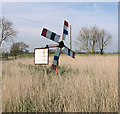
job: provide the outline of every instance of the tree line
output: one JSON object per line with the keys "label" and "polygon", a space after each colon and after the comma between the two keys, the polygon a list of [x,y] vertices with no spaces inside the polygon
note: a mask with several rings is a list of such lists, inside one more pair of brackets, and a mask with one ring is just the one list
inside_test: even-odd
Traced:
{"label": "tree line", "polygon": [[92,54],[100,52],[102,55],[104,50],[111,42],[111,38],[112,38],[111,34],[104,30],[105,29],[100,30],[98,27],[94,26],[90,28],[85,27],[81,27],[83,28],[81,29],[77,38],[77,42],[76,40],[75,43],[78,47],[79,45],[80,51],[80,52],[83,51],[87,53],[92,53]]}
{"label": "tree line", "polygon": [[25,44],[27,43],[21,42],[15,42],[14,43],[13,38],[16,37],[18,32],[14,29],[13,24],[12,22],[8,20],[3,17],[3,18],[0,19],[0,25],[1,31],[0,32],[1,32],[0,47],[1,47],[3,41],[12,41],[13,42],[11,47],[10,50],[10,54],[11,56],[15,56],[27,53],[29,53],[29,49],[28,51],[29,45]]}
{"label": "tree line", "polygon": [[[112,38],[111,34],[104,30],[105,29],[100,30],[97,26],[94,26],[89,28],[87,27],[82,27],[82,28],[79,33],[76,41],[74,42],[76,46],[78,46],[80,50],[80,52],[83,51],[83,53],[90,53],[92,54],[100,52],[102,55],[104,51],[104,50],[111,42],[111,38]],[[3,18],[0,19],[1,36],[0,43],[0,48],[1,46],[3,41],[8,41],[12,40],[13,41],[13,38],[16,37],[18,32],[14,29],[13,24],[12,22],[8,20],[3,17]],[[11,47],[10,51],[11,55],[12,55],[16,56],[21,54],[24,53],[29,53],[29,49],[28,51],[29,46],[30,45],[28,45],[23,42],[13,42],[12,46]],[[52,53],[53,53],[53,51],[49,51]]]}

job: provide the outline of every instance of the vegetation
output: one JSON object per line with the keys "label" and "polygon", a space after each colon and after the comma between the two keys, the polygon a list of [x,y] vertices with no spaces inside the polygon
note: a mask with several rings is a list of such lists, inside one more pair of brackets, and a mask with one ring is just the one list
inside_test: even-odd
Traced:
{"label": "vegetation", "polygon": [[16,37],[17,33],[18,32],[14,29],[13,24],[12,22],[8,20],[3,17],[3,18],[0,19],[0,29],[2,29],[1,32],[0,45],[1,47],[2,42],[5,41],[9,41],[15,37]]}
{"label": "vegetation", "polygon": [[103,29],[104,30],[99,30],[99,28],[95,26],[90,28],[84,27],[82,28],[76,42],[74,43],[80,47],[80,51],[84,51],[85,52],[94,54],[95,53],[99,53],[99,50],[102,55],[103,53],[103,52],[106,46],[110,44],[111,39],[111,35]]}
{"label": "vegetation", "polygon": [[56,75],[55,71],[51,70],[51,66],[53,58],[54,57],[50,57],[50,65],[46,66],[34,65],[34,58],[25,58],[17,59],[13,61],[3,62],[2,81],[2,96],[3,94],[2,111],[5,112],[36,112],[34,111],[41,112],[57,112],[55,111],[62,112],[118,112],[118,75],[117,66],[118,60],[117,62],[118,55],[112,56],[94,56],[90,55],[88,56],[76,56],[76,59],[73,59],[67,56],[61,56],[59,63],[60,67],[59,68],[59,75]]}
{"label": "vegetation", "polygon": [[[52,64],[53,57],[51,57],[55,53],[54,50],[50,50],[50,55],[51,53],[49,66],[34,65],[34,54],[30,54],[28,50],[29,45],[28,45],[23,42],[17,42],[12,45],[9,53],[4,53],[2,57],[11,56],[16,56],[21,55],[24,57],[13,60],[7,61],[2,61],[2,111],[5,112],[118,112],[118,79],[117,75],[118,75],[117,55],[106,56],[96,55],[100,52],[102,55],[106,46],[110,43],[111,35],[104,30],[100,30],[95,26],[89,29],[87,27],[83,27],[78,38],[76,44],[80,46],[80,49],[85,52],[95,54],[96,56],[83,53],[82,56],[77,56],[74,60],[67,56],[62,56],[65,54],[61,54],[59,64],[59,75],[56,75],[55,71],[52,70],[50,65]],[[3,18],[0,21],[2,24],[2,37],[0,40],[0,47],[3,41],[7,41],[15,37],[17,33],[13,28],[13,23]]]}
{"label": "vegetation", "polygon": [[28,49],[29,45],[28,45],[23,42],[19,42],[17,43],[13,43],[13,45],[11,47],[10,51],[10,55],[15,56],[27,53],[29,53]]}

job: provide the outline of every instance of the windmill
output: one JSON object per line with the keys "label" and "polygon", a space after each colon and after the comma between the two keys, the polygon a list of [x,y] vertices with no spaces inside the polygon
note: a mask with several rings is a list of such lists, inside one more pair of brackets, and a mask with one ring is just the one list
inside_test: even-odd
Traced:
{"label": "windmill", "polygon": [[75,58],[75,52],[70,49],[66,46],[65,46],[64,42],[66,39],[67,34],[68,36],[68,30],[69,26],[68,22],[64,20],[63,32],[62,36],[62,40],[60,42],[60,35],[57,34],[45,28],[43,28],[41,35],[41,36],[45,36],[44,37],[49,39],[57,43],[57,44],[50,45],[46,45],[46,48],[50,48],[57,47],[57,49],[56,49],[52,64],[52,69],[55,70],[56,68],[56,74],[58,74],[58,62],[60,55],[62,47],[63,49],[65,54],[66,54],[72,57],[73,58]]}

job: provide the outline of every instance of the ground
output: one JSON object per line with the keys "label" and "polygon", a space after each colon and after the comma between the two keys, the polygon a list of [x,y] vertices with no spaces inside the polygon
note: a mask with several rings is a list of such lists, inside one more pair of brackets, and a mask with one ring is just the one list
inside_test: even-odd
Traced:
{"label": "ground", "polygon": [[3,61],[2,66],[2,90],[3,99],[2,108],[3,112],[8,112],[12,111],[17,112],[35,111],[42,112],[40,111],[51,112],[61,111],[66,112],[75,112],[73,111],[80,112],[117,112],[118,106],[118,55],[109,55],[105,56],[97,55],[88,55],[78,56],[74,59],[68,56],[62,55],[61,54],[59,62],[59,75],[55,75],[55,71],[51,70],[51,67],[53,56],[50,56],[49,66],[34,65],[34,58],[32,57],[30,58],[26,57],[8,61]]}

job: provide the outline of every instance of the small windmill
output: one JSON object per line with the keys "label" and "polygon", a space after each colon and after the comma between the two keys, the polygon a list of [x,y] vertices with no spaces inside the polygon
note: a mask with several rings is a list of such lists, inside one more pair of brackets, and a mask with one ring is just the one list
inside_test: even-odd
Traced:
{"label": "small windmill", "polygon": [[61,42],[60,40],[60,35],[56,34],[57,33],[52,32],[49,30],[45,28],[43,28],[41,35],[51,40],[56,42],[57,43],[59,44],[47,45],[46,44],[46,48],[50,48],[57,47],[54,57],[52,65],[52,69],[55,70],[56,68],[56,74],[58,74],[58,62],[60,55],[62,47],[63,48],[64,52],[65,53],[73,58],[75,58],[75,52],[70,49],[66,46],[65,46],[64,42],[66,39],[67,34],[68,36],[68,30],[69,26],[68,22],[64,20],[64,24],[62,38]]}

